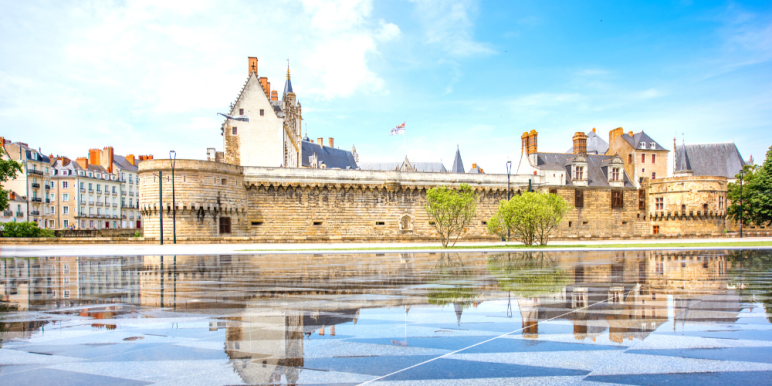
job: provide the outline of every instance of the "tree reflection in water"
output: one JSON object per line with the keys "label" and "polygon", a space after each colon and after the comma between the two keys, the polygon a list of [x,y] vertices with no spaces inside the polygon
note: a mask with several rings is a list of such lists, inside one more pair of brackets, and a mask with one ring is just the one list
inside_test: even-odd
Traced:
{"label": "tree reflection in water", "polygon": [[458,253],[441,253],[440,258],[434,266],[432,270],[432,279],[430,283],[440,285],[430,289],[427,295],[427,300],[429,304],[444,306],[448,304],[453,304],[455,309],[458,324],[460,325],[460,320],[464,309],[468,308],[479,294],[476,279],[472,270],[467,267]]}
{"label": "tree reflection in water", "polygon": [[488,270],[496,279],[500,290],[507,291],[516,296],[527,298],[532,298],[561,292],[566,285],[570,284],[571,278],[562,268],[558,267],[553,257],[546,256],[543,252],[522,252],[518,253],[503,253],[491,255],[487,260]]}
{"label": "tree reflection in water", "polygon": [[772,253],[767,250],[739,250],[728,253],[726,260],[728,266],[727,273],[727,277],[730,286],[734,286],[741,295],[743,303],[753,303],[760,302],[763,306],[766,312],[768,321],[772,322],[772,281],[769,280],[772,273]]}

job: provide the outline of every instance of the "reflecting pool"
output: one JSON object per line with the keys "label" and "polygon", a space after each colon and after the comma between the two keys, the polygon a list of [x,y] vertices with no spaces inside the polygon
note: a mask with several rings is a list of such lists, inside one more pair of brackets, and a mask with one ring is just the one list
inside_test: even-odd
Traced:
{"label": "reflecting pool", "polygon": [[718,384],[772,384],[772,250],[707,251],[620,251],[472,253],[295,254],[4,258],[0,260],[0,385],[105,385],[157,385],[394,384],[450,385],[457,384],[591,384],[595,382],[642,385],[669,383]]}

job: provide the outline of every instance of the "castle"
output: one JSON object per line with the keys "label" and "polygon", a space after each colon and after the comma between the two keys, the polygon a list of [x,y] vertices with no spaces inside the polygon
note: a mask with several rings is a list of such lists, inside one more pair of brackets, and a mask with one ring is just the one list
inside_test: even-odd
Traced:
{"label": "castle", "polygon": [[[224,152],[208,149],[208,161],[176,160],[175,169],[176,235],[182,242],[212,242],[227,241],[280,242],[340,241],[379,242],[437,241],[437,235],[424,208],[426,191],[435,187],[469,184],[479,196],[477,216],[464,235],[465,240],[497,240],[486,230],[486,221],[495,213],[500,200],[527,190],[562,195],[573,207],[554,235],[559,238],[633,238],[657,235],[718,235],[726,228],[726,205],[727,175],[693,174],[685,164],[674,177],[666,178],[669,151],[644,133],[624,133],[622,128],[611,130],[608,144],[594,133],[574,133],[571,151],[564,153],[538,152],[538,134],[535,130],[523,134],[521,143],[522,157],[514,175],[486,174],[476,167],[474,173],[464,173],[463,165],[455,165],[449,173],[444,168],[430,167],[421,172],[408,161],[387,167],[359,165],[355,147],[351,151],[336,149],[332,138],[328,146],[301,137],[302,108],[292,87],[289,68],[281,101],[266,78],[257,76],[257,58],[250,57],[248,78],[222,126]],[[145,237],[159,237],[161,210],[165,240],[172,237],[172,184],[163,180],[160,199],[158,173],[171,176],[170,160],[152,159],[139,164],[141,211],[145,221]]]}

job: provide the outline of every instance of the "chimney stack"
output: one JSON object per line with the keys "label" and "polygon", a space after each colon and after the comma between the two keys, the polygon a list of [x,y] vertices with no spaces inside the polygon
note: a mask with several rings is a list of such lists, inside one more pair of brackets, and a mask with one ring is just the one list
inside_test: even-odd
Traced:
{"label": "chimney stack", "polygon": [[248,75],[250,75],[253,73],[257,74],[257,69],[258,59],[255,57],[248,57],[249,70]]}
{"label": "chimney stack", "polygon": [[323,137],[320,137],[316,140],[318,140],[318,144],[323,147]]}
{"label": "chimney stack", "polygon": [[536,130],[532,130],[529,135],[529,142],[528,155],[533,154],[538,152],[538,145],[537,138],[538,134]]}
{"label": "chimney stack", "polygon": [[609,132],[609,140],[608,142],[610,146],[615,139],[623,134],[623,127],[619,127],[610,131]]}
{"label": "chimney stack", "polygon": [[334,139],[335,138],[332,137],[328,138],[329,147],[334,147]]}
{"label": "chimney stack", "polygon": [[133,154],[130,154],[125,157],[126,159],[131,165],[136,166],[136,163],[135,158]]}
{"label": "chimney stack", "polygon": [[92,165],[100,165],[101,157],[101,151],[98,149],[89,149],[88,159],[88,163]]}
{"label": "chimney stack", "polygon": [[100,163],[109,173],[113,173],[114,151],[113,147],[109,146],[105,147],[101,153],[101,157]]}
{"label": "chimney stack", "polygon": [[629,133],[628,133],[630,137],[633,137],[634,134],[633,131],[629,131]]}
{"label": "chimney stack", "polygon": [[266,79],[266,95],[270,100],[271,92],[271,84]]}
{"label": "chimney stack", "polygon": [[278,94],[276,90],[272,90],[274,91],[271,91],[271,100],[274,101],[278,101]]}
{"label": "chimney stack", "polygon": [[80,157],[76,159],[76,161],[80,167],[84,169],[88,169],[89,163],[89,162],[88,158],[84,157]]}
{"label": "chimney stack", "polygon": [[259,80],[264,92],[266,92],[266,95],[270,95],[268,91],[267,78],[268,77],[260,77]]}
{"label": "chimney stack", "polygon": [[573,154],[587,154],[587,136],[582,132],[576,132],[573,138]]}

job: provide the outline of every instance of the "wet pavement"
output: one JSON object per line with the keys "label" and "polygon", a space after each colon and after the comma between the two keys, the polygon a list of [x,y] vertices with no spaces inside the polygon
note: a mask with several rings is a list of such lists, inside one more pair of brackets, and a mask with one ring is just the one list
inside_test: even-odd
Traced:
{"label": "wet pavement", "polygon": [[107,385],[374,384],[382,385],[577,384],[772,384],[772,296],[772,250],[596,251],[547,252],[205,255],[172,256],[4,257],[0,260],[0,385]]}

